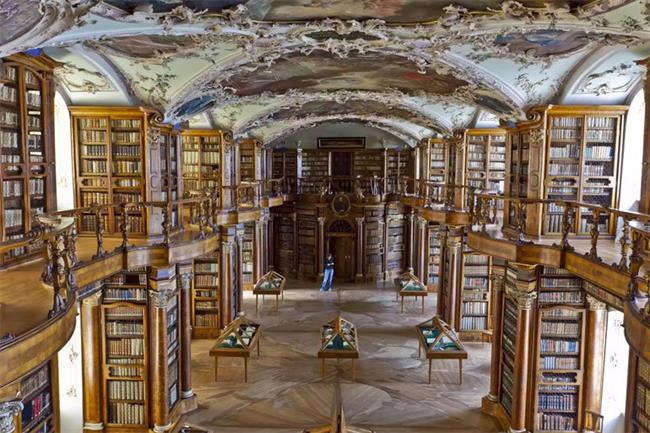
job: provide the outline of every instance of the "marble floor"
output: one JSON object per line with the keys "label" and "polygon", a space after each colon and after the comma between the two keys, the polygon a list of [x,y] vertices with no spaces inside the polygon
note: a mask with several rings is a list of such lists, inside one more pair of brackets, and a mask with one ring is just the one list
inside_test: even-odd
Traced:
{"label": "marble floor", "polygon": [[[487,392],[489,384],[490,344],[468,343],[469,359],[464,362],[464,382],[458,385],[458,363],[454,361],[436,361],[433,365],[433,383],[428,386],[426,360],[417,358],[418,346],[413,326],[431,317],[435,310],[435,296],[428,296],[425,315],[421,314],[419,301],[406,303],[405,313],[401,315],[390,284],[337,285],[337,290],[326,293],[318,292],[316,283],[289,281],[278,314],[274,309],[274,300],[270,296],[255,315],[255,298],[248,292],[245,297],[244,309],[247,316],[263,325],[260,357],[254,356],[249,362],[249,384],[243,383],[243,362],[241,358],[220,358],[219,382],[214,383],[214,364],[208,353],[213,341],[194,339],[192,351],[193,386],[199,400],[199,409],[189,416],[188,422],[218,433],[300,433],[304,428],[329,424],[336,392],[340,391],[348,424],[372,429],[378,433],[471,432],[499,432],[498,426],[490,418],[480,413],[480,400]],[[321,380],[318,358],[320,326],[340,313],[357,326],[361,356],[357,364],[357,382],[351,382],[351,361],[328,361],[325,380]]]}

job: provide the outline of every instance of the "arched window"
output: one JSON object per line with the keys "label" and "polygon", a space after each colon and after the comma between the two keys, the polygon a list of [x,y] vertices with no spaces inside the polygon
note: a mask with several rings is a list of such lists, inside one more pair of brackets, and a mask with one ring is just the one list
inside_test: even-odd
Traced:
{"label": "arched window", "polygon": [[642,161],[644,141],[645,107],[644,93],[641,89],[636,95],[631,102],[627,118],[624,142],[620,196],[620,202],[619,207],[624,210],[638,210],[638,203],[640,198],[641,186]]}
{"label": "arched window", "polygon": [[348,221],[342,219],[338,219],[333,222],[332,223],[329,227],[329,232],[332,233],[352,233],[355,231],[354,230]]}

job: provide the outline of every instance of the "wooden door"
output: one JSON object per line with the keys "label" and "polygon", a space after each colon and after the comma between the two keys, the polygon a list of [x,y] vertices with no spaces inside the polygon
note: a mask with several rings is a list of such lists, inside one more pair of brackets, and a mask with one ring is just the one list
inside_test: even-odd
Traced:
{"label": "wooden door", "polygon": [[354,276],[355,244],[354,238],[350,236],[346,236],[342,237],[332,237],[330,243],[331,252],[334,256],[335,264],[335,269],[334,278],[338,280],[351,280]]}

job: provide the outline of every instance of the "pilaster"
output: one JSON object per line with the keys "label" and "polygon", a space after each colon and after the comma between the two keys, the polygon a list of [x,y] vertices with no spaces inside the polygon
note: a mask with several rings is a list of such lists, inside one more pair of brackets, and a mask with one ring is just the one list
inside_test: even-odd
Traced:
{"label": "pilaster", "polygon": [[356,269],[355,278],[355,282],[363,282],[363,261],[365,245],[364,244],[364,225],[365,217],[356,217],[355,219],[357,226],[356,253],[356,264],[355,262]]}
{"label": "pilaster", "polygon": [[82,349],[83,389],[83,418],[84,422],[83,429],[84,433],[97,432],[103,432],[104,428],[102,410],[103,406],[102,397],[102,384],[101,331],[101,300],[102,292],[99,291],[81,301],[81,327]]}
{"label": "pilaster", "polygon": [[[586,317],[586,329],[584,365],[583,384],[583,392],[584,410],[597,414],[601,414],[602,404],[603,381],[605,365],[605,355],[607,324],[607,317],[608,313],[605,303],[589,295],[586,295],[586,302],[587,306]],[[585,420],[585,413],[581,419]]]}

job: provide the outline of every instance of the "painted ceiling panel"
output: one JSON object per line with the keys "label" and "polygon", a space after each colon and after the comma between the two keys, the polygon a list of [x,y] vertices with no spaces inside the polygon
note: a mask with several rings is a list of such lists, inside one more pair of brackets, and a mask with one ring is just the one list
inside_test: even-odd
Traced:
{"label": "painted ceiling panel", "polygon": [[[64,16],[64,23],[52,22],[53,30],[38,32],[31,40],[65,65],[56,73],[75,104],[138,103],[160,109],[171,122],[199,117],[202,126],[213,123],[233,130],[234,135],[248,133],[272,138],[294,128],[337,118],[390,128],[413,140],[439,132],[447,134],[458,128],[523,118],[527,107],[547,103],[621,104],[637,89],[643,69],[632,62],[650,55],[650,10],[642,0],[514,1],[484,0],[379,0],[106,0],[78,0],[74,3],[56,0],[46,2],[50,21]],[[23,2],[0,0],[0,22],[11,37],[24,33],[29,26],[42,26],[43,19]],[[0,37],[0,52],[12,44]]]}

